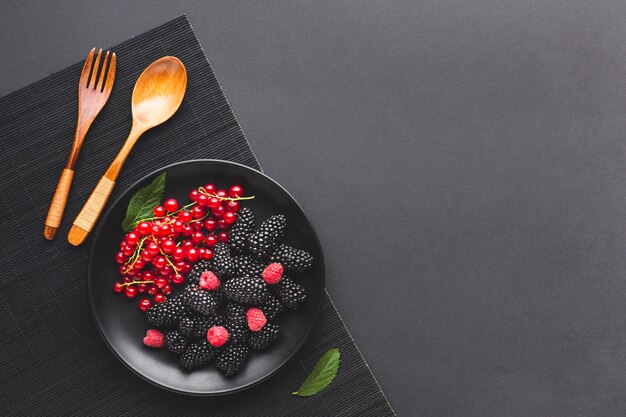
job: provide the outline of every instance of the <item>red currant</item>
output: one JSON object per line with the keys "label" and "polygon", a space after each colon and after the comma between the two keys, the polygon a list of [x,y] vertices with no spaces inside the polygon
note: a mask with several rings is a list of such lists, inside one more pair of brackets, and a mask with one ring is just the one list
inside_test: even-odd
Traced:
{"label": "red currant", "polygon": [[181,244],[181,246],[185,251],[189,249],[194,247],[194,245],[192,241],[190,240],[184,240]]}
{"label": "red currant", "polygon": [[184,276],[177,274],[172,277],[172,283],[176,285],[179,285],[183,283],[184,281]]}
{"label": "red currant", "polygon": [[230,187],[229,192],[229,196],[233,198],[240,197],[241,197],[244,195],[243,188],[239,185],[234,185]]}
{"label": "red currant", "polygon": [[116,253],[116,262],[119,264],[123,264],[125,263],[127,259],[125,255],[121,251]]}
{"label": "red currant", "polygon": [[195,202],[200,194],[198,191],[199,190],[193,189],[195,190],[190,191],[189,195],[189,199],[193,202]]}
{"label": "red currant", "polygon": [[138,293],[137,288],[136,288],[132,286],[127,286],[125,290],[125,296],[130,299],[131,299],[137,296]]}
{"label": "red currant", "polygon": [[172,274],[173,270],[171,266],[169,265],[165,265],[160,271],[160,275],[164,277],[168,277]]}
{"label": "red currant", "polygon": [[166,278],[160,277],[155,279],[155,284],[157,288],[162,289],[168,283]]}
{"label": "red currant", "polygon": [[137,287],[139,293],[145,293],[147,290],[148,289],[148,285],[145,283],[140,283],[142,284],[138,284]]}
{"label": "red currant", "polygon": [[213,210],[220,206],[221,204],[220,199],[216,197],[212,197],[209,199],[208,206]]}
{"label": "red currant", "polygon": [[153,281],[155,277],[154,272],[150,271],[151,270],[147,270],[142,273],[142,280],[147,281]]}
{"label": "red currant", "polygon": [[221,205],[216,208],[212,210],[212,212],[213,216],[218,217],[218,218],[221,217],[225,214],[225,210],[224,206],[221,206]]}
{"label": "red currant", "polygon": [[210,182],[203,187],[205,191],[209,194],[211,194],[215,193],[216,189],[216,186]]}
{"label": "red currant", "polygon": [[193,219],[199,219],[203,217],[206,213],[204,209],[202,207],[198,206],[194,206],[192,209],[192,212],[191,212]]}
{"label": "red currant", "polygon": [[156,206],[153,210],[155,218],[156,217],[161,217],[165,216],[166,212],[164,207],[162,206]]}
{"label": "red currant", "polygon": [[164,207],[166,211],[171,213],[176,211],[177,209],[178,211],[179,204],[177,200],[172,198],[170,198],[164,202]]}
{"label": "red currant", "polygon": [[204,221],[203,225],[206,230],[211,231],[215,230],[217,226],[217,224],[216,220],[212,218],[209,218]]}
{"label": "red currant", "polygon": [[216,193],[216,195],[220,198],[224,198],[228,197],[228,193],[224,190],[218,190]]}
{"label": "red currant", "polygon": [[206,246],[211,247],[212,247],[219,242],[216,236],[214,235],[208,235],[207,237],[206,235],[205,242]]}
{"label": "red currant", "polygon": [[134,253],[134,249],[127,246],[122,250],[122,252],[123,254],[128,257]]}
{"label": "red currant", "polygon": [[159,236],[160,236],[164,237],[169,235],[171,233],[172,229],[170,225],[168,224],[162,224],[159,228]]}
{"label": "red currant", "polygon": [[161,289],[162,294],[169,295],[172,291],[172,287],[168,284]]}
{"label": "red currant", "polygon": [[134,232],[131,232],[126,235],[125,240],[128,246],[135,247],[139,239],[139,235]]}
{"label": "red currant", "polygon": [[149,299],[145,298],[141,300],[140,299],[139,306],[140,311],[145,312],[152,306],[152,302]]}
{"label": "red currant", "polygon": [[150,254],[154,256],[158,254],[160,250],[159,247],[159,245],[154,242],[150,242],[146,247],[146,251]]}
{"label": "red currant", "polygon": [[225,213],[224,214],[223,218],[227,224],[232,224],[236,221],[236,217],[235,213],[228,211]]}
{"label": "red currant", "polygon": [[184,259],[185,255],[185,251],[183,248],[179,247],[177,247],[174,252],[172,256],[175,261],[181,261]]}
{"label": "red currant", "polygon": [[123,276],[123,281],[124,283],[128,283],[133,282],[133,278],[129,276]]}
{"label": "red currant", "polygon": [[229,225],[223,218],[218,221],[218,225],[221,230],[226,230],[230,227],[230,223]]}
{"label": "red currant", "polygon": [[158,290],[158,287],[154,284],[153,284],[148,287],[148,294],[153,295],[157,294]]}
{"label": "red currant", "polygon": [[205,207],[207,206],[209,201],[209,197],[207,195],[203,194],[199,194],[196,201],[199,206]]}
{"label": "red currant", "polygon": [[190,263],[185,263],[184,267],[182,268],[180,272],[184,273],[188,273],[190,272],[192,268],[192,264]]}
{"label": "red currant", "polygon": [[183,229],[183,222],[180,220],[176,220],[172,225],[173,232],[176,233],[181,233]]}
{"label": "red currant", "polygon": [[230,200],[232,201],[228,201],[227,205],[226,205],[228,209],[234,213],[238,212],[240,209],[240,204],[238,201],[234,201]]}
{"label": "red currant", "polygon": [[209,260],[212,259],[213,255],[213,251],[210,249],[206,248],[205,253],[203,259]]}
{"label": "red currant", "polygon": [[153,259],[154,255],[150,254],[147,250],[143,250],[140,255],[142,260],[143,259],[145,262],[149,262]]}
{"label": "red currant", "polygon": [[139,223],[136,229],[141,236],[146,235],[150,232],[152,225],[151,223],[144,221]]}
{"label": "red currant", "polygon": [[193,233],[191,237],[192,242],[196,245],[201,244],[204,239],[204,235],[202,232],[198,231],[197,231]]}
{"label": "red currant", "polygon": [[166,261],[165,257],[158,255],[160,256],[155,257],[153,261],[153,264],[156,269],[161,270],[167,265],[167,261]]}
{"label": "red currant", "polygon": [[193,229],[191,226],[187,225],[186,224],[183,228],[182,233],[181,231],[182,236],[188,237],[192,235],[193,231]]}
{"label": "red currant", "polygon": [[115,293],[120,293],[124,291],[125,289],[125,285],[124,287],[123,282],[116,282],[114,285],[113,289]]}
{"label": "red currant", "polygon": [[166,299],[165,295],[161,294],[155,294],[153,297],[155,303],[159,304],[165,301]]}
{"label": "red currant", "polygon": [[221,232],[218,236],[219,243],[220,242],[224,242],[224,243],[228,242],[228,237],[229,239],[228,233],[224,232]]}
{"label": "red currant", "polygon": [[189,223],[192,219],[192,213],[188,211],[182,211],[178,213],[178,219],[183,223]]}
{"label": "red currant", "polygon": [[145,265],[146,264],[144,260],[142,258],[138,258],[135,262],[133,268],[137,270],[141,270]]}
{"label": "red currant", "polygon": [[186,259],[190,261],[191,262],[193,262],[197,261],[199,255],[197,249],[192,247],[193,248],[189,248],[186,253]]}
{"label": "red currant", "polygon": [[162,251],[167,254],[171,254],[175,251],[176,247],[176,245],[174,241],[170,239],[167,239],[162,242],[161,247]]}

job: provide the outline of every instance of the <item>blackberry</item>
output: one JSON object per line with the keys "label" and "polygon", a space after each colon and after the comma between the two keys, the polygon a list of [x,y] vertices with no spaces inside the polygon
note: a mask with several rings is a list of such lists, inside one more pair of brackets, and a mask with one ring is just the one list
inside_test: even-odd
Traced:
{"label": "blackberry", "polygon": [[182,336],[187,337],[191,337],[194,333],[195,320],[190,317],[183,317],[179,322],[178,327],[178,331]]}
{"label": "blackberry", "polygon": [[313,258],[307,251],[291,247],[284,244],[281,244],[271,255],[270,261],[280,263],[284,267],[286,271],[295,272],[302,272],[312,266]]}
{"label": "blackberry", "polygon": [[187,342],[185,337],[178,331],[172,331],[167,333],[166,333],[165,337],[166,341],[166,346],[168,350],[172,352],[177,354],[181,354],[184,352]]}
{"label": "blackberry", "polygon": [[187,282],[190,284],[199,284],[199,279],[203,272],[212,270],[213,266],[212,262],[208,260],[203,260],[196,262],[191,271],[187,277]]}
{"label": "blackberry", "polygon": [[258,257],[268,256],[272,252],[273,248],[277,245],[284,235],[286,224],[286,218],[282,215],[273,215],[262,223],[256,232],[251,235],[248,239],[248,247],[251,252]]}
{"label": "blackberry", "polygon": [[234,303],[229,303],[226,307],[224,327],[225,326],[229,333],[229,342],[234,345],[241,344],[245,344],[248,340],[250,331],[249,330],[246,317],[246,308]]}
{"label": "blackberry", "polygon": [[179,321],[189,310],[187,306],[183,304],[183,298],[181,295],[177,295],[168,299],[160,304],[156,304],[147,311],[146,316],[150,324],[158,328],[164,328],[176,325]]}
{"label": "blackberry", "polygon": [[275,319],[280,313],[284,311],[284,307],[276,297],[270,294],[264,304],[260,307],[267,319],[271,321]]}
{"label": "blackberry", "polygon": [[220,242],[213,247],[213,264],[216,274],[220,277],[231,274],[233,267],[233,261],[231,256],[230,251],[226,243]]}
{"label": "blackberry", "polygon": [[204,365],[210,362],[217,354],[217,349],[209,344],[207,340],[199,340],[188,345],[184,352],[180,358],[180,364],[183,368],[190,369],[196,368]]}
{"label": "blackberry", "polygon": [[188,306],[194,311],[200,314],[205,315],[214,314],[219,306],[218,296],[213,292],[205,290],[196,285],[188,285],[184,292],[185,304]]}
{"label": "blackberry", "polygon": [[247,359],[249,352],[249,347],[245,345],[230,345],[215,359],[215,366],[222,371],[228,376],[233,375],[239,371]]}
{"label": "blackberry", "polygon": [[241,277],[237,277],[228,281],[224,286],[224,294],[229,300],[237,302],[241,304],[260,305],[270,296],[269,287],[261,277],[253,278]]}
{"label": "blackberry", "polygon": [[292,309],[296,309],[306,298],[305,290],[300,284],[296,283],[287,276],[283,276],[282,280],[277,284],[277,296],[281,303],[287,307]]}
{"label": "blackberry", "polygon": [[255,224],[255,219],[253,213],[248,207],[243,207],[237,214],[237,219],[233,226],[229,229],[229,246],[235,251],[242,252],[246,247],[248,237],[254,232]]}
{"label": "blackberry", "polygon": [[268,323],[258,332],[253,332],[250,336],[250,348],[257,350],[262,350],[267,348],[278,338],[279,334],[279,328],[276,324]]}
{"label": "blackberry", "polygon": [[233,258],[233,272],[232,272],[235,276],[252,277],[262,276],[261,275],[265,267],[264,263],[259,260],[258,259],[248,255],[240,255]]}

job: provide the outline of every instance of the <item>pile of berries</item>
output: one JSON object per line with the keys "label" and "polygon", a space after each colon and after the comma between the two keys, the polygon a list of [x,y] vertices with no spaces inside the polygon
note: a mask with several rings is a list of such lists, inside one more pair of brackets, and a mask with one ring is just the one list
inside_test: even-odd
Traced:
{"label": "pile of berries", "polygon": [[288,246],[282,243],[286,228],[286,218],[279,214],[266,219],[257,229],[252,211],[246,207],[238,211],[237,220],[229,230],[230,238],[227,242],[219,242],[212,246],[212,255],[197,262],[192,268],[183,291],[147,309],[146,317],[151,328],[144,339],[144,344],[152,348],[165,348],[179,356],[180,366],[186,369],[194,369],[211,363],[225,375],[233,375],[241,369],[248,357],[250,350],[265,350],[279,338],[279,327],[276,320],[284,311],[296,309],[306,298],[305,289],[291,277],[311,267],[314,259],[308,252]]}
{"label": "pile of berries", "polygon": [[163,303],[173,290],[172,286],[181,285],[196,262],[212,260],[214,253],[214,248],[219,242],[226,244],[229,240],[230,229],[237,220],[240,209],[240,201],[255,198],[244,196],[243,187],[234,184],[228,191],[218,190],[214,184],[208,184],[191,191],[189,195],[191,203],[181,207],[176,199],[169,198],[162,204],[154,208],[152,217],[137,222],[121,243],[115,259],[118,264],[122,280],[115,283],[113,288],[116,293],[123,293],[129,300],[140,296],[139,309],[145,313],[155,304]]}

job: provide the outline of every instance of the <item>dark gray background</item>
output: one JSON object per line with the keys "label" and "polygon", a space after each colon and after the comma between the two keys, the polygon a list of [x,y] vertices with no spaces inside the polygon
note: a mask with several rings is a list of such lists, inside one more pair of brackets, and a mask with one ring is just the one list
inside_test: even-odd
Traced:
{"label": "dark gray background", "polygon": [[186,12],[189,17],[232,106],[265,171],[289,189],[313,217],[327,255],[329,291],[365,357],[399,415],[450,416],[612,416],[626,413],[626,5],[623,1],[469,0],[316,2],[294,1],[87,1],[39,2],[2,0],[0,16],[0,96],[83,59],[91,46],[110,46]]}

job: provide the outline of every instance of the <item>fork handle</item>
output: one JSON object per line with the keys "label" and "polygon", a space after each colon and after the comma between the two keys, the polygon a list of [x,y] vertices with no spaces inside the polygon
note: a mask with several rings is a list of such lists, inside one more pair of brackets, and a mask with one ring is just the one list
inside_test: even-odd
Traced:
{"label": "fork handle", "polygon": [[80,245],[91,231],[93,227],[100,215],[115,185],[115,181],[103,176],[100,180],[82,209],[74,221],[71,229],[68,235],[68,240],[72,245],[76,246]]}
{"label": "fork handle", "polygon": [[72,169],[64,168],[62,172],[52,200],[45,222],[44,235],[48,240],[52,240],[54,237],[56,232],[60,226],[61,221],[68,197],[74,175],[74,171]]}

